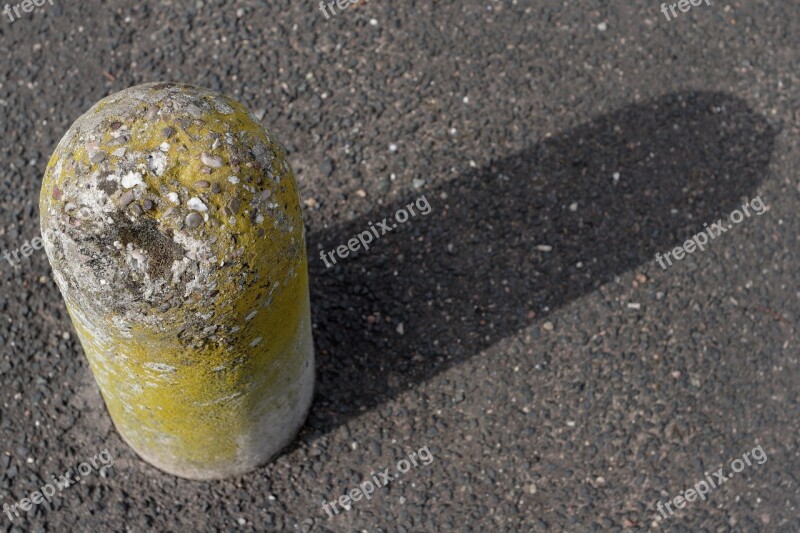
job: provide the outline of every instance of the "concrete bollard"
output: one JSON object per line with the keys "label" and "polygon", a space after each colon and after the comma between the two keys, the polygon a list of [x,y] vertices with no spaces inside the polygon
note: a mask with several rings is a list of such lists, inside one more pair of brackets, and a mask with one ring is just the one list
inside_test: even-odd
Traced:
{"label": "concrete bollard", "polygon": [[241,104],[212,91],[187,85],[160,83],[132,87],[101,100],[71,126],[51,157],[43,180],[40,201],[42,235],[55,278],[109,412],[121,436],[144,460],[171,474],[192,479],[213,479],[240,474],[267,462],[292,440],[307,415],[314,387],[314,362],[304,228],[295,180],[284,151]]}

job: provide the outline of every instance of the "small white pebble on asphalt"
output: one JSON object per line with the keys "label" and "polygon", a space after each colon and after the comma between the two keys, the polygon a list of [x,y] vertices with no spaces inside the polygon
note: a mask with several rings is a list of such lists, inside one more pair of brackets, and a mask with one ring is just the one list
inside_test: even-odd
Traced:
{"label": "small white pebble on asphalt", "polygon": [[405,334],[404,333],[404,327],[403,323],[401,323],[397,326],[396,331],[401,335]]}
{"label": "small white pebble on asphalt", "polygon": [[424,179],[416,178],[412,179],[412,184],[415,189],[419,189],[423,187],[426,182]]}
{"label": "small white pebble on asphalt", "polygon": [[541,245],[537,245],[536,248],[538,251],[547,252],[551,252],[553,248],[549,245],[545,245],[543,244]]}
{"label": "small white pebble on asphalt", "polygon": [[240,518],[237,520],[239,525],[243,526],[247,524],[247,522],[245,518]]}
{"label": "small white pebble on asphalt", "polygon": [[554,330],[554,325],[552,322],[548,321],[542,324],[542,328],[545,332],[546,331],[550,332]]}
{"label": "small white pebble on asphalt", "polygon": [[26,460],[28,464],[32,464],[34,463],[34,459],[32,457],[28,457]]}
{"label": "small white pebble on asphalt", "polygon": [[466,104],[470,103],[469,102],[469,97],[467,96],[466,95],[463,99],[463,103]]}
{"label": "small white pebble on asphalt", "polygon": [[169,192],[167,196],[169,200],[173,203],[177,205],[179,205],[179,198],[176,192]]}
{"label": "small white pebble on asphalt", "polygon": [[358,446],[357,442],[353,441],[354,442],[351,442],[350,446],[352,450],[356,450],[358,447]]}
{"label": "small white pebble on asphalt", "polygon": [[397,152],[398,148],[397,144],[394,143],[390,143],[388,148],[390,152]]}
{"label": "small white pebble on asphalt", "polygon": [[366,191],[362,190],[364,189],[360,189],[356,191],[356,195],[362,198],[366,197],[367,195]]}
{"label": "small white pebble on asphalt", "polygon": [[575,421],[568,420],[567,422],[566,420],[566,425],[569,427],[575,427],[576,423]]}
{"label": "small white pebble on asphalt", "polygon": [[620,177],[620,173],[619,172],[615,172],[612,174],[612,178],[615,183],[619,181]]}
{"label": "small white pebble on asphalt", "polygon": [[641,304],[640,303],[636,303],[630,302],[632,303],[628,303],[627,306],[630,309],[637,310],[641,308]]}
{"label": "small white pebble on asphalt", "polygon": [[369,22],[371,26],[378,26],[379,23],[377,19],[372,18]]}
{"label": "small white pebble on asphalt", "polygon": [[602,22],[597,25],[597,29],[602,32],[606,31],[608,27],[606,23],[604,22]]}
{"label": "small white pebble on asphalt", "polygon": [[572,202],[574,203],[570,204],[569,209],[571,212],[576,212],[578,209],[578,204],[577,202]]}

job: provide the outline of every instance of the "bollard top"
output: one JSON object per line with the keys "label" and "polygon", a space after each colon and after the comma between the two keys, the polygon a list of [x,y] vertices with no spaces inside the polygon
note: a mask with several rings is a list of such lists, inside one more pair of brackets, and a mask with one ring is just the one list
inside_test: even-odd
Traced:
{"label": "bollard top", "polygon": [[256,310],[267,306],[293,276],[305,275],[304,229],[295,180],[282,147],[241,104],[209,89],[174,83],[152,83],[129,88],[101,100],[71,125],[49,161],[42,184],[40,203],[42,237],[56,280],[74,317],[93,323],[111,322],[118,330],[207,330],[207,337],[222,336],[238,327]]}

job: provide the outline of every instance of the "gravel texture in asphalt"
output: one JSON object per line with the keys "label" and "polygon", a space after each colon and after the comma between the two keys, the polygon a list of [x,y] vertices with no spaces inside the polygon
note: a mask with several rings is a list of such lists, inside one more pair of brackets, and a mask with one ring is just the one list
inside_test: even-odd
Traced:
{"label": "gravel texture in asphalt", "polygon": [[[49,2],[0,14],[0,251],[22,251],[0,262],[0,504],[13,505],[84,461],[113,457],[113,467],[80,474],[80,481],[27,512],[0,514],[0,531],[577,531],[800,531],[800,404],[798,255],[800,176],[800,8],[795,1],[739,0],[706,2],[667,20],[657,3],[450,0],[358,3],[326,19],[316,3],[283,1]],[[69,125],[100,98],[133,85],[158,81],[187,82],[220,91],[244,103],[286,147],[303,197],[317,362],[317,395],[301,435],[273,463],[225,482],[192,482],[167,475],[139,460],[114,431],[42,251],[25,247],[39,236],[38,195],[47,160]],[[385,219],[390,231],[328,268],[320,256]],[[725,231],[665,269],[655,260],[721,219]],[[386,482],[381,473],[398,478],[329,515],[323,506],[371,479]],[[658,509],[697,485],[717,479],[704,498]],[[398,462],[415,452],[416,463],[398,477]],[[411,203],[417,213],[404,222],[394,216]],[[745,203],[750,215],[730,222]]]}

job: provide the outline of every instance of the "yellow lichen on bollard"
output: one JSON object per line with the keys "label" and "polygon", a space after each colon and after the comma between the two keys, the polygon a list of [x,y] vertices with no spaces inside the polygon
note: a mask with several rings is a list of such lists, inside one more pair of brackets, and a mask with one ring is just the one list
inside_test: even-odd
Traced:
{"label": "yellow lichen on bollard", "polygon": [[112,419],[125,441],[144,459],[169,473],[193,479],[212,479],[245,472],[269,460],[292,439],[305,418],[313,393],[314,363],[303,221],[294,178],[284,151],[241,104],[208,90],[187,85],[163,83],[137,86],[106,97],[75,122],[55,149],[43,179],[40,202],[42,234],[54,275]]}

